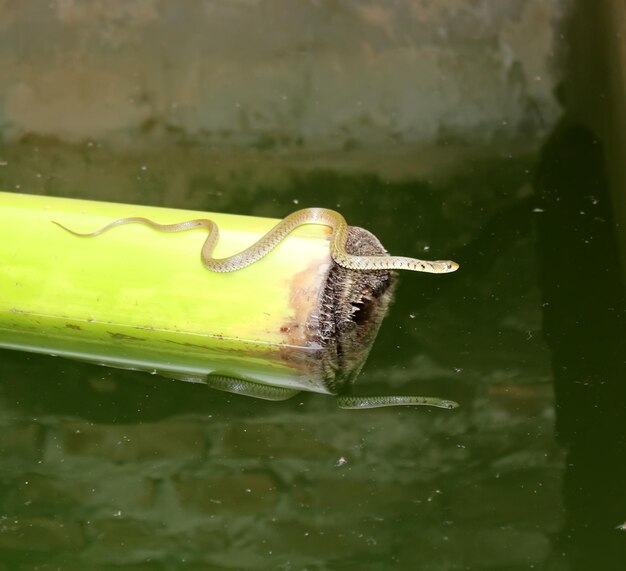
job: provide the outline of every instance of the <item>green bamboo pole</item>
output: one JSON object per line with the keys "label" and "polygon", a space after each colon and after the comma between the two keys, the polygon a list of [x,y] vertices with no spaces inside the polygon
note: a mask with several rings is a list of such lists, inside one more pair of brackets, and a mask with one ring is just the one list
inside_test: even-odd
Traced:
{"label": "green bamboo pole", "polygon": [[210,218],[218,224],[221,237],[214,256],[225,257],[245,249],[279,221],[272,219],[8,193],[0,194],[0,346],[76,358],[119,367],[153,371],[167,375],[198,378],[211,373],[234,374],[278,386],[328,393],[328,368],[316,365],[324,361],[319,354],[325,350],[311,333],[331,263],[327,239],[329,228],[312,225],[301,227],[261,261],[226,275],[205,270],[200,260],[200,250],[207,233],[200,230],[167,235],[139,225],[123,225],[95,238],[77,238],[51,223],[56,221],[79,232],[91,232],[118,218],[136,216],[149,218],[161,223],[174,223],[195,218]]}

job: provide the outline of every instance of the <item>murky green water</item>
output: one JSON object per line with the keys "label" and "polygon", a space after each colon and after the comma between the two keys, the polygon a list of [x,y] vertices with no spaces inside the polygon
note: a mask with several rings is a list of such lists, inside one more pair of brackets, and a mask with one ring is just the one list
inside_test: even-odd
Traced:
{"label": "murky green water", "polygon": [[[403,56],[390,80],[405,74],[404,42],[419,55],[407,60],[429,80],[424,109],[443,109],[433,141],[414,147],[410,135],[426,136],[429,126],[407,120],[406,131],[390,137],[403,82],[383,93],[390,103],[382,128],[367,116],[340,133],[333,151],[311,153],[298,138],[263,135],[264,115],[238,116],[240,133],[210,132],[213,117],[206,84],[189,81],[191,114],[158,108],[170,78],[138,89],[139,107],[153,108],[136,134],[159,141],[161,150],[112,151],[96,140],[73,146],[31,135],[0,145],[0,190],[277,217],[310,205],[338,209],[350,223],[373,231],[392,254],[459,261],[462,269],[448,276],[401,274],[396,298],[355,388],[361,394],[426,394],[459,401],[458,411],[417,408],[341,411],[330,397],[307,393],[277,404],[213,391],[203,386],[33,354],[0,350],[0,571],[94,570],[99,571],[293,570],[576,571],[626,569],[625,307],[624,286],[614,235],[617,223],[608,198],[605,148],[587,129],[564,124],[553,129],[542,76],[545,62],[538,54],[553,41],[541,23],[555,15],[530,1],[506,4],[504,25],[479,8],[440,15],[436,3],[418,31],[402,9],[386,20],[384,11],[363,9],[364,37],[392,38],[392,54]],[[103,30],[102,61],[115,71],[125,57],[126,35],[155,34],[151,46],[161,46],[149,4],[124,29],[125,11]],[[43,133],[64,130],[54,108],[22,88],[14,90],[5,121],[17,133],[37,132],[36,108],[46,109]],[[319,31],[306,36],[308,65],[320,57],[320,85],[337,76],[350,84],[354,39],[327,54],[311,40]],[[75,34],[87,34],[103,15],[74,12],[70,2],[55,33],[71,44],[66,28],[75,21]],[[128,102],[119,76],[108,108],[112,118],[134,117],[136,100]],[[84,124],[108,134],[107,118],[91,123],[93,108],[87,105],[67,126],[72,137],[84,133]],[[316,133],[318,117],[306,94],[292,108],[302,130]],[[460,61],[468,94],[441,87],[448,98],[439,108],[436,90]],[[369,73],[380,73],[375,42],[361,53]],[[151,77],[176,66],[153,57]],[[328,27],[343,42],[341,9]],[[536,26],[544,32],[535,50],[524,51]],[[13,60],[40,62],[24,44]],[[468,121],[478,140],[453,136]],[[206,122],[195,141],[184,132],[194,133],[193,117]],[[493,70],[496,44],[508,69]],[[493,127],[502,115],[518,127]],[[448,141],[446,105],[454,110]],[[253,41],[242,61],[258,56]],[[476,68],[494,82],[482,87]],[[234,13],[246,14],[248,3],[239,3]],[[447,60],[451,46],[464,56]],[[359,145],[370,135],[379,146]],[[444,62],[429,66],[431,52]],[[111,44],[121,60],[108,59]],[[219,62],[212,43],[205,51]],[[113,72],[92,85],[114,80]],[[26,37],[19,25],[12,33]]]}
{"label": "murky green water", "polygon": [[[110,177],[126,186],[122,192],[104,184],[85,192],[87,182],[112,161],[86,163],[83,151],[52,146],[39,150],[40,187],[32,188],[32,161],[18,159],[26,149],[5,149],[8,164],[2,172],[2,186],[85,197],[227,211],[281,217],[295,208],[315,205],[339,209],[349,221],[374,231],[392,253],[455,258],[462,270],[450,276],[402,275],[396,298],[357,386],[362,393],[432,394],[460,401],[462,408],[453,412],[423,409],[337,410],[332,398],[307,393],[285,403],[267,403],[136,372],[117,371],[55,358],[8,351],[1,352],[2,382],[0,386],[1,511],[0,555],[8,569],[529,569],[567,563],[568,541],[561,534],[572,514],[564,501],[566,451],[555,442],[555,407],[549,353],[541,334],[542,295],[536,254],[538,245],[531,183],[538,159],[535,153],[472,160],[436,183],[422,178],[390,181],[369,173],[366,163],[344,172],[320,167],[281,170],[281,183],[272,188],[251,170],[235,184],[198,176],[194,156],[177,155],[177,172],[160,165],[167,157],[127,158]],[[63,156],[63,176],[52,166]],[[605,529],[611,536],[620,520]]]}

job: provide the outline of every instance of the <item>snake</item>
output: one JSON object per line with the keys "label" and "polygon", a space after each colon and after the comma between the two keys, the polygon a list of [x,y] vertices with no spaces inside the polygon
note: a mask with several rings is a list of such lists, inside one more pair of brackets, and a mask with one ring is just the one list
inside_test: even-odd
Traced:
{"label": "snake", "polygon": [[[455,262],[448,260],[431,261],[399,256],[363,256],[349,254],[346,250],[348,225],[344,217],[336,211],[324,208],[304,208],[289,214],[252,245],[238,253],[224,258],[214,258],[212,254],[219,240],[219,228],[214,221],[207,219],[195,219],[173,224],[161,224],[145,217],[128,217],[118,219],[95,231],[86,233],[77,232],[56,221],[51,222],[77,237],[95,237],[117,226],[133,223],[141,224],[162,232],[179,232],[200,228],[207,229],[208,235],[201,249],[201,261],[208,270],[221,273],[233,272],[244,268],[260,260],[275,248],[293,231],[300,226],[308,224],[322,225],[331,228],[330,254],[335,263],[347,269],[361,271],[386,270],[405,270],[438,274],[449,273],[458,269],[459,265]],[[457,408],[458,404],[453,401],[432,397],[395,395],[387,396],[368,396],[338,395],[335,401],[341,409],[367,409],[394,406],[430,406],[447,409]],[[210,386],[215,389],[272,401],[286,400],[299,392],[293,389],[268,385],[244,379],[221,375],[210,374],[203,380]]]}
{"label": "snake", "polygon": [[240,252],[225,258],[213,258],[212,253],[219,240],[219,228],[214,221],[206,219],[195,219],[173,224],[160,224],[143,217],[130,217],[118,219],[98,230],[88,233],[81,233],[71,230],[57,222],[53,222],[70,233],[82,237],[94,237],[122,224],[137,223],[145,225],[162,232],[177,232],[203,228],[209,232],[201,250],[201,260],[205,267],[211,271],[223,273],[240,270],[256,262],[268,254],[294,230],[298,227],[307,224],[316,224],[331,227],[330,255],[337,264],[348,269],[363,271],[380,270],[406,270],[439,274],[453,272],[460,266],[455,262],[447,260],[430,261],[398,256],[362,256],[349,254],[346,250],[348,231],[348,225],[344,217],[336,211],[324,208],[304,208],[289,214],[252,245]]}

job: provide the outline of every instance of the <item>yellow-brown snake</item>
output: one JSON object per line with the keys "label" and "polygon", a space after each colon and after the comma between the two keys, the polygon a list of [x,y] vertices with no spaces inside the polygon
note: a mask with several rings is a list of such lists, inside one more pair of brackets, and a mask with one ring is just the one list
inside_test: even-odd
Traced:
{"label": "yellow-brown snake", "polygon": [[[407,270],[432,273],[449,273],[460,267],[454,261],[428,261],[405,257],[387,256],[365,256],[351,255],[346,252],[348,225],[343,216],[332,210],[321,208],[305,208],[288,215],[255,243],[241,252],[226,258],[218,259],[212,257],[212,253],[219,239],[219,229],[213,221],[206,219],[196,219],[174,224],[160,224],[144,217],[129,217],[116,220],[98,230],[88,233],[75,232],[57,222],[53,222],[71,234],[82,237],[95,237],[116,226],[129,223],[140,223],[162,232],[177,232],[203,227],[209,232],[201,250],[201,259],[207,269],[217,272],[233,272],[256,262],[272,250],[297,227],[307,224],[318,224],[332,228],[330,251],[332,259],[339,265],[349,269],[365,271],[372,270]],[[459,405],[453,401],[432,397],[410,396],[357,396],[343,395],[335,398],[339,407],[349,409],[361,409],[405,405],[423,405],[449,409],[455,408]],[[296,390],[271,386],[244,379],[238,379],[220,375],[209,375],[204,381],[216,389],[268,400],[283,400],[297,394]]]}
{"label": "yellow-brown snake", "polygon": [[333,229],[330,244],[330,253],[332,258],[338,265],[350,269],[366,271],[371,270],[406,270],[433,273],[448,273],[456,270],[460,266],[452,261],[428,261],[405,257],[391,256],[364,256],[350,255],[346,251],[348,224],[342,215],[332,210],[323,208],[305,208],[297,211],[287,216],[256,242],[241,252],[222,259],[213,258],[212,253],[219,239],[219,230],[216,223],[207,219],[196,219],[174,224],[160,224],[143,217],[131,217],[118,219],[98,230],[88,233],[78,233],[56,222],[53,222],[72,234],[83,237],[97,236],[116,226],[129,223],[141,223],[161,232],[176,232],[199,228],[207,228],[208,235],[202,247],[201,254],[202,262],[207,269],[217,272],[232,272],[246,267],[258,261],[271,251],[297,227],[307,224],[317,224],[327,226]]}

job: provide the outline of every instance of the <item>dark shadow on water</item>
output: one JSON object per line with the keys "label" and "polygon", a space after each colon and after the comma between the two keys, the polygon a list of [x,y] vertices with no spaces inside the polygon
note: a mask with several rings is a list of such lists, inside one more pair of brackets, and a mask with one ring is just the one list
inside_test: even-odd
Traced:
{"label": "dark shadow on water", "polygon": [[626,310],[622,277],[606,178],[603,147],[590,132],[581,127],[564,125],[557,129],[544,148],[537,175],[539,251],[543,300],[544,335],[551,352],[556,395],[558,439],[568,449],[564,487],[564,498],[567,514],[559,551],[566,553],[572,570],[626,569],[626,532],[617,528],[626,521],[626,497],[624,490],[626,479],[626,432],[623,427],[626,416],[626,375],[625,328]]}

